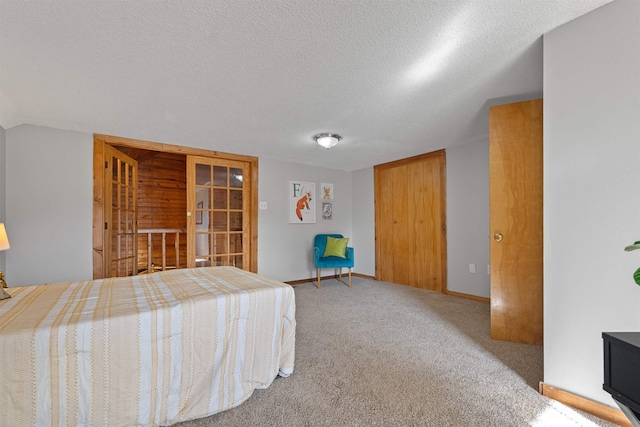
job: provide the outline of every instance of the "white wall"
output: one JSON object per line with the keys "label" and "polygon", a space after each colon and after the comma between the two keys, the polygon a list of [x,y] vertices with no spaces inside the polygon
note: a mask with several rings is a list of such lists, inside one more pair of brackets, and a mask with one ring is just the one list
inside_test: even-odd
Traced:
{"label": "white wall", "polygon": [[[29,125],[22,125],[7,130],[6,157],[1,163],[6,166],[7,178],[7,222],[11,239],[11,249],[6,251],[7,279],[12,286],[90,279],[92,275],[92,194],[93,136],[89,134]],[[327,168],[320,168],[268,159],[259,159],[259,199],[268,202],[268,209],[259,211],[258,262],[260,274],[284,281],[316,277],[311,252],[313,236],[318,233],[335,232],[352,238],[352,190],[351,173]],[[288,224],[288,186],[290,179],[315,182],[318,195],[320,181],[334,183],[333,220],[323,220],[321,216],[321,202],[316,204],[316,224]],[[356,249],[356,272],[359,253]],[[357,245],[354,238],[350,244]]]}
{"label": "white wall", "polygon": [[89,134],[27,125],[22,125],[6,130],[7,179],[6,184],[6,218],[11,247],[6,253],[8,285],[13,286],[75,280],[92,278],[92,200],[93,196],[92,167],[93,137]]}
{"label": "white wall", "polygon": [[[6,223],[6,149],[6,133],[4,128],[0,126],[0,223]],[[5,251],[0,251],[0,270],[6,273],[6,255]],[[11,234],[8,230],[7,235]],[[11,245],[11,239],[9,241]]]}
{"label": "white wall", "polygon": [[[338,233],[350,238],[349,246],[353,246],[355,255],[355,267],[353,271],[358,271],[360,249],[352,234],[352,181],[350,172],[261,158],[259,162],[259,200],[267,202],[267,210],[259,210],[258,237],[258,273],[282,281],[288,281],[312,278],[316,276],[313,260],[313,237],[320,233]],[[289,223],[288,205],[289,201],[289,184],[292,180],[312,182],[316,183],[316,224]],[[334,183],[333,217],[331,220],[323,220],[321,215],[320,182]],[[333,275],[333,270],[322,270],[321,275]]]}
{"label": "white wall", "polygon": [[[447,161],[447,203],[448,289],[457,292],[490,298],[490,277],[487,273],[489,257],[489,162],[488,139],[446,149]],[[353,172],[353,234],[358,248],[355,271],[362,274],[375,276],[375,227],[373,167]],[[469,273],[469,263],[476,264],[476,274]]]}
{"label": "white wall", "polygon": [[357,247],[356,261],[354,269],[358,273],[370,276],[375,276],[375,222],[374,199],[374,188],[373,167],[363,169],[352,172],[353,187],[353,229],[354,243]]}
{"label": "white wall", "polygon": [[[490,298],[490,275],[486,272],[490,262],[489,249],[489,155],[488,140],[453,147],[446,149],[447,195],[447,236],[448,290],[456,292]],[[475,264],[476,274],[470,273],[469,264]]]}
{"label": "white wall", "polygon": [[550,32],[544,38],[544,162],[545,166],[544,203],[545,274],[544,313],[544,381],[549,385],[614,406],[613,400],[602,390],[603,368],[602,331],[640,331],[640,289],[633,281],[632,274],[640,264],[640,253],[625,253],[622,248],[640,238],[640,4],[638,0],[617,0]]}

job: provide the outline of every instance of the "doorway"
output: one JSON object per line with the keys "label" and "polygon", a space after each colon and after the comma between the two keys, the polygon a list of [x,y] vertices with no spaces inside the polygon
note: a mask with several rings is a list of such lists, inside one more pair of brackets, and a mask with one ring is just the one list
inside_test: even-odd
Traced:
{"label": "doorway", "polygon": [[[96,134],[94,140],[93,279],[151,272],[162,269],[218,265],[231,265],[257,273],[257,181],[258,159],[252,157],[146,141]],[[218,173],[226,168],[227,177],[224,183],[218,177],[205,185],[197,185],[200,196],[206,186],[212,204],[206,207],[201,199],[198,206],[195,185],[189,184],[189,177],[195,180],[195,170],[205,163]],[[124,164],[131,165],[127,170],[137,174],[137,178],[130,177],[128,182],[137,182],[135,198],[132,188],[118,196],[112,188],[113,153]],[[120,227],[122,207],[114,206],[114,195],[132,206],[126,210],[126,222]],[[196,239],[207,236],[207,243],[208,252],[196,251]],[[122,260],[117,253],[128,253],[127,261]],[[217,220],[204,225],[204,217]],[[194,158],[199,160],[191,166],[193,171],[187,169]],[[219,199],[223,193],[226,200]],[[226,224],[220,224],[224,217]],[[127,242],[128,246],[119,243]]]}

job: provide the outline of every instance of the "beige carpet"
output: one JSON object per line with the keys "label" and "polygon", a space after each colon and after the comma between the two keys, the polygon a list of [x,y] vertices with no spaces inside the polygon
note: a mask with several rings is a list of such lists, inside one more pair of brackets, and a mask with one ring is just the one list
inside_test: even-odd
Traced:
{"label": "beige carpet", "polygon": [[494,341],[490,339],[489,304],[398,285],[355,278],[351,289],[335,280],[325,280],[319,290],[311,282],[295,286],[297,310],[296,371],[288,378],[277,378],[268,389],[255,391],[252,397],[238,407],[210,417],[179,424],[183,427],[212,426],[613,426],[607,422],[580,412],[540,395],[537,390],[543,375],[542,347]]}

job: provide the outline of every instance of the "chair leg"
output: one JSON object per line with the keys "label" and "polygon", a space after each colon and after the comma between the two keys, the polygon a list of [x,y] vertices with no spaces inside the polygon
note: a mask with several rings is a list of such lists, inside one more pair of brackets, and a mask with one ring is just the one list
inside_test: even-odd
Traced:
{"label": "chair leg", "polygon": [[352,284],[351,273],[351,268],[349,268],[348,279],[348,285],[351,289]]}
{"label": "chair leg", "polygon": [[321,281],[320,274],[320,268],[317,268],[317,288],[320,289],[320,279]]}
{"label": "chair leg", "polygon": [[342,268],[339,268],[339,281],[342,282]]}

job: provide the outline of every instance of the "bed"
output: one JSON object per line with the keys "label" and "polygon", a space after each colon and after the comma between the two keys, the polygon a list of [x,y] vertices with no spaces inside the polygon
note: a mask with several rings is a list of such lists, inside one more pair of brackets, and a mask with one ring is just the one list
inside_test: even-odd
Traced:
{"label": "bed", "polygon": [[166,425],[214,414],[239,405],[252,395],[255,389],[267,388],[277,376],[287,377],[293,372],[295,347],[295,297],[291,286],[233,267],[210,267],[167,271],[139,276],[11,288],[7,289],[13,297],[0,302],[0,395],[2,399],[0,425],[63,425],[96,426],[138,425],[143,426]]}

